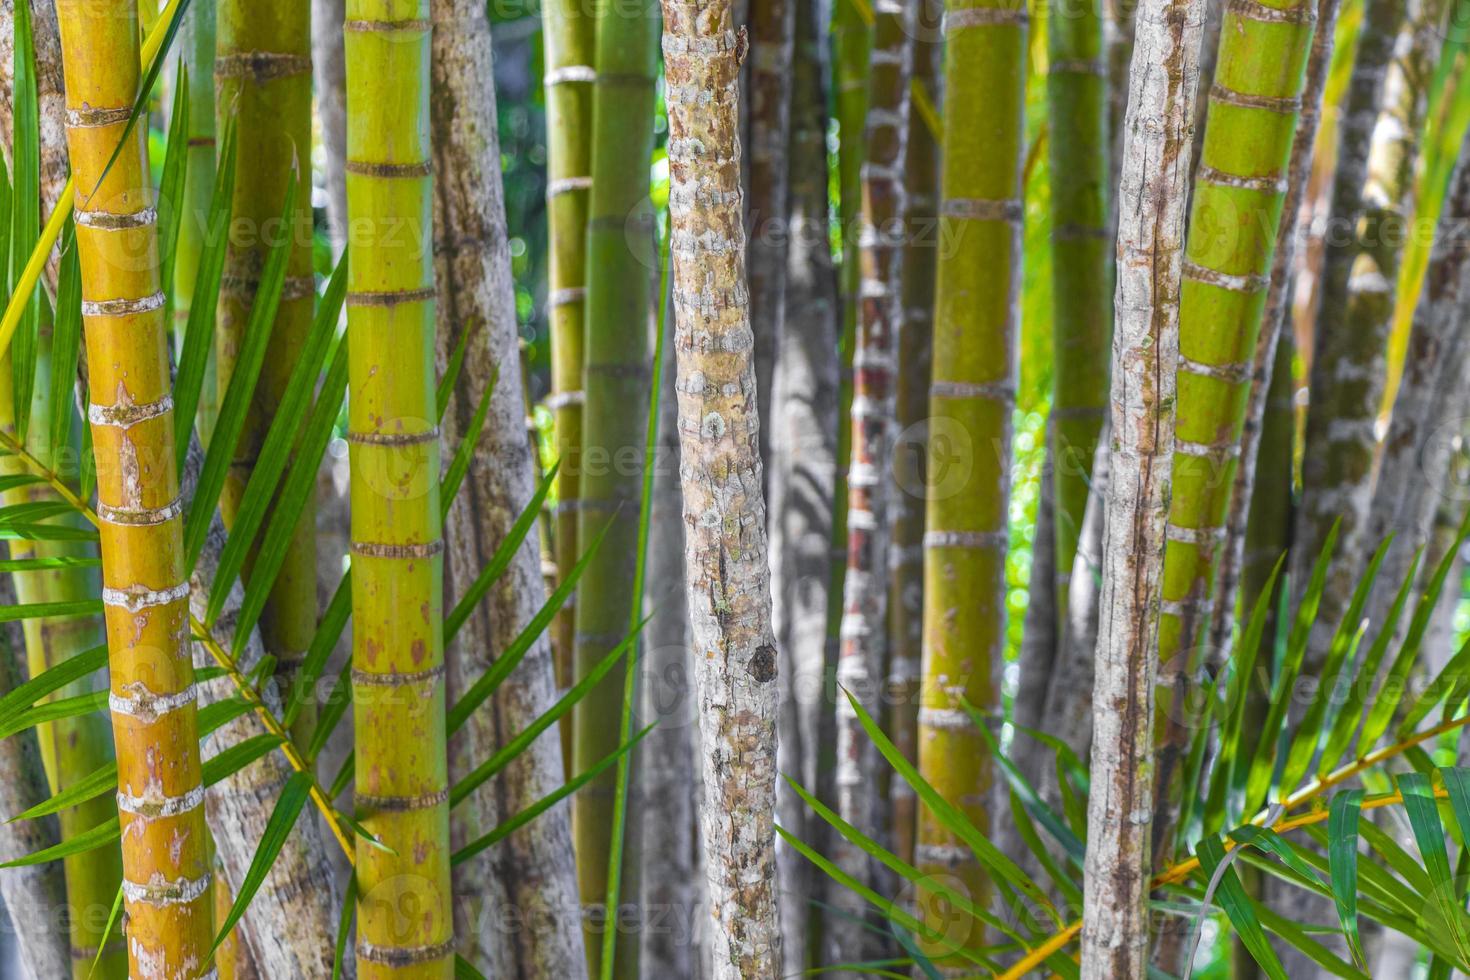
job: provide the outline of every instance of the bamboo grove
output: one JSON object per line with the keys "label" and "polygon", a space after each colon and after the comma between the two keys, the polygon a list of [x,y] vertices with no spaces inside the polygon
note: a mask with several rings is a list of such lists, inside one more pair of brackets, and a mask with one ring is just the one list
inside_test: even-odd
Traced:
{"label": "bamboo grove", "polygon": [[1470,246],[1470,0],[605,0],[0,0],[0,540],[0,977],[60,978],[761,978],[837,974],[870,977],[1447,977],[1470,972]]}

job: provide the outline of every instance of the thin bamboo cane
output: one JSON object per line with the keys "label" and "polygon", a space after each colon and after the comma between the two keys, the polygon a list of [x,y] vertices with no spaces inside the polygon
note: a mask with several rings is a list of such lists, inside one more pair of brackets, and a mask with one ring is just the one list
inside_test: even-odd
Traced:
{"label": "thin bamboo cane", "polygon": [[[559,576],[567,576],[579,557],[577,504],[581,473],[586,287],[587,213],[592,182],[592,85],[596,76],[595,59],[596,23],[590,8],[579,0],[548,0],[543,6],[543,35],[546,48],[547,205],[550,252],[548,274],[552,393],[546,402],[554,417],[554,446],[559,464],[555,488],[557,503],[554,539]],[[552,631],[558,683],[565,688],[574,681],[575,599],[572,595],[557,614]],[[573,718],[568,714],[561,723],[565,763],[570,771]]]}
{"label": "thin bamboo cane", "polygon": [[210,862],[206,844],[192,661],[187,640],[187,600],[167,342],[159,277],[155,210],[150,199],[146,133],[137,126],[122,140],[140,83],[138,19],[135,0],[103,3],[63,0],[58,6],[65,70],[70,152],[77,192],[77,238],[92,401],[89,413],[98,468],[97,487],[111,680],[110,704],[116,745],[130,975],[191,976],[204,968],[211,940]]}
{"label": "thin bamboo cane", "polygon": [[758,448],[751,327],[743,281],[744,244],[738,130],[739,66],[744,42],[737,36],[730,0],[665,0],[663,45],[669,116],[670,199],[682,483],[686,529],[686,587],[696,655],[705,791],[701,814],[710,883],[712,957],[715,980],[777,976],[782,958],[774,843],[777,686],[778,664],[770,618],[770,586],[762,466]]}
{"label": "thin bamboo cane", "polygon": [[1191,671],[1206,643],[1228,508],[1237,464],[1253,365],[1280,220],[1310,47],[1318,14],[1312,0],[1235,0],[1225,12],[1215,80],[1210,92],[1209,123],[1196,176],[1181,292],[1181,324],[1174,474],[1158,645],[1160,665],[1158,786],[1154,853],[1168,855],[1182,790],[1180,759],[1191,734],[1184,699]]}
{"label": "thin bamboo cane", "polygon": [[442,554],[434,370],[435,314],[432,256],[432,188],[429,119],[431,25],[428,0],[349,0],[345,43],[348,101],[347,189],[351,224],[363,232],[352,236],[347,304],[350,351],[348,437],[352,467],[351,504],[354,724],[356,748],[355,798],[358,817],[387,849],[357,839],[357,958],[360,978],[450,977],[454,969],[442,612]]}
{"label": "thin bamboo cane", "polygon": [[[115,848],[68,857],[64,863],[68,903],[74,911],[68,918],[73,975],[81,979],[89,974],[100,945],[109,946],[96,970],[99,977],[124,977],[127,971],[126,953],[120,938],[108,943],[104,931],[106,917],[122,877],[120,854]],[[112,738],[104,715],[96,713],[42,725],[39,734],[42,756],[52,793],[60,792],[113,759]],[[25,620],[23,627],[29,673],[33,676],[105,641],[102,617],[90,616]],[[100,585],[95,572],[85,567],[67,567],[12,574],[18,602],[63,602],[95,597]],[[74,447],[50,447],[50,325],[43,319],[39,338],[37,374],[25,440],[35,454],[57,459],[76,452]],[[59,822],[63,841],[117,817],[115,801],[101,796],[61,812]],[[10,558],[83,558],[96,551],[86,543],[65,541],[33,542],[16,540],[10,543]],[[8,356],[0,362],[0,428],[16,436],[11,368]],[[2,497],[6,505],[59,500],[46,484],[40,483],[9,490]],[[92,692],[98,682],[93,677],[70,684],[56,696],[72,696]],[[25,472],[24,464],[9,456],[0,469],[8,475]]]}
{"label": "thin bamboo cane", "polygon": [[[939,240],[944,244],[937,261],[925,535],[924,645],[919,720],[919,771],[981,830],[989,826],[993,773],[986,742],[961,704],[962,698],[984,713],[997,709],[1005,638],[1005,556],[1007,548],[1007,507],[1018,338],[1022,203],[1023,111],[1027,41],[1027,6],[1014,0],[963,0],[947,7]],[[958,877],[975,903],[983,905],[990,884],[975,858],[933,814],[921,812],[915,856],[921,871]],[[942,931],[969,947],[983,943],[982,928],[969,920]]]}
{"label": "thin bamboo cane", "polygon": [[[312,324],[314,300],[310,195],[298,193],[296,208],[283,229],[277,224],[291,175],[309,173],[311,138],[311,71],[310,0],[223,0],[218,5],[217,108],[221,120],[233,118],[238,132],[238,157],[230,240],[220,292],[215,349],[219,392],[228,386],[267,256],[283,235],[289,238],[286,277],[266,357],[219,503],[228,528],[243,502],[246,484]],[[315,504],[307,501],[259,622],[267,653],[275,658],[277,682],[289,691],[315,632],[317,618]],[[309,738],[316,721],[315,702],[302,704],[292,731],[300,739]]]}

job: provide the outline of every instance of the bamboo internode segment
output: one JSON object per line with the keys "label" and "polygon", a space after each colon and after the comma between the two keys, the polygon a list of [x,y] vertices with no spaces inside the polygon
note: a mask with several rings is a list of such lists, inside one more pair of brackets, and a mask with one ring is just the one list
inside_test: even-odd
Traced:
{"label": "bamboo internode segment", "polygon": [[1226,10],[1200,165],[1208,178],[1195,186],[1181,285],[1177,418],[1172,493],[1159,633],[1159,724],[1161,732],[1158,766],[1160,818],[1154,826],[1160,854],[1168,852],[1159,836],[1168,831],[1181,793],[1180,756],[1190,734],[1168,704],[1182,695],[1182,686],[1207,637],[1223,538],[1216,532],[1227,515],[1239,455],[1250,381],[1280,219],[1288,167],[1316,16],[1312,0],[1234,0]]}
{"label": "bamboo internode segment", "polygon": [[[988,828],[993,767],[982,735],[960,710],[962,698],[983,711],[999,702],[998,674],[1005,640],[1005,565],[1010,448],[1015,387],[1021,251],[1022,116],[1027,38],[1025,7],[1016,0],[984,0],[951,5],[947,11],[939,241],[950,243],[938,255],[930,407],[925,549],[924,635],[918,758],[921,773],[978,828]],[[982,905],[989,886],[979,865],[945,826],[926,812],[920,816],[916,857],[922,871],[958,877],[973,901]],[[982,929],[974,923],[967,938],[938,923],[940,933],[976,946],[983,941]]]}
{"label": "bamboo internode segment", "polygon": [[359,977],[451,977],[453,970],[448,787],[442,630],[442,550],[439,495],[440,466],[433,367],[435,330],[429,123],[430,47],[427,0],[352,0],[348,4],[345,47],[348,83],[347,201],[354,234],[349,271],[351,538],[353,545],[353,677],[357,812],[367,829],[392,850],[379,849],[359,839],[357,849]]}
{"label": "bamboo internode segment", "polygon": [[136,0],[105,3],[63,0],[58,5],[66,79],[68,134],[78,213],[110,218],[77,222],[91,401],[105,410],[157,405],[158,411],[130,426],[93,424],[99,511],[151,513],[157,520],[139,523],[101,517],[100,528],[118,778],[130,976],[163,980],[194,978],[204,971],[211,944],[210,871],[205,834],[193,673],[188,640],[188,613],[172,411],[162,406],[170,396],[167,329],[159,296],[159,267],[144,127],[133,127],[109,169],[107,165],[124,134],[140,81]]}

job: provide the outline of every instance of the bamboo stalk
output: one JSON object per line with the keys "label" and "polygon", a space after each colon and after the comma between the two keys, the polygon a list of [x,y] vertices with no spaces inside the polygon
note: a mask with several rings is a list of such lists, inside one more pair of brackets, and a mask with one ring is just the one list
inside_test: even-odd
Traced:
{"label": "bamboo stalk", "polygon": [[57,6],[64,56],[71,163],[77,190],[77,227],[95,453],[111,682],[110,702],[117,757],[130,975],[181,977],[203,969],[211,943],[210,870],[206,844],[192,665],[185,630],[187,601],[167,343],[159,276],[155,212],[150,201],[146,133],[136,126],[106,175],[139,89],[139,32],[135,0],[99,4],[65,0]]}
{"label": "bamboo stalk", "polygon": [[348,228],[345,175],[346,114],[344,32],[345,0],[312,0],[312,46],[316,103],[326,161],[325,185],[327,193],[328,228],[332,243],[334,258],[339,257],[346,243]]}
{"label": "bamboo stalk", "polygon": [[[194,291],[200,275],[200,263],[208,229],[209,215],[216,173],[215,80],[216,23],[216,3],[192,4],[185,17],[180,39],[187,76],[189,105],[186,166],[175,256],[173,290],[175,352],[182,351],[185,329],[191,314]],[[219,398],[216,358],[208,358],[194,427],[206,449],[212,436]]]}
{"label": "bamboo stalk", "polygon": [[[881,715],[881,680],[886,644],[890,521],[888,503],[894,492],[887,466],[896,434],[896,381],[902,313],[901,277],[905,235],[902,172],[905,160],[916,0],[902,0],[875,5],[860,183],[862,196],[857,258],[860,274],[854,366],[854,394],[849,418],[839,421],[851,427],[847,520],[847,549],[837,683]],[[874,838],[883,819],[873,773],[877,768],[876,747],[863,730],[852,704],[844,697],[837,704],[837,814],[865,835]],[[848,958],[867,959],[878,952],[865,925],[865,904],[857,893],[843,888],[831,897],[840,914],[829,919],[829,940]],[[872,883],[875,874],[864,851],[842,837],[833,841],[833,861],[857,881]]]}
{"label": "bamboo stalk", "polygon": [[1102,0],[1090,0],[1047,17],[1048,65],[1047,98],[1051,193],[1053,308],[1053,401],[1050,416],[1056,585],[1055,611],[1059,631],[1065,632],[1068,606],[1068,585],[1088,496],[1092,467],[1108,399],[1107,349],[1112,313],[1108,178],[1107,83],[1103,44]]}
{"label": "bamboo stalk", "polygon": [[[559,576],[565,578],[579,559],[577,502],[582,468],[582,422],[585,397],[583,380],[585,335],[587,223],[592,174],[592,85],[596,76],[596,22],[590,9],[578,0],[548,0],[542,7],[546,65],[547,197],[549,243],[548,294],[551,346],[551,394],[546,405],[553,413],[554,447],[559,464],[555,487],[557,506],[553,537]],[[559,686],[566,688],[574,682],[575,596],[570,596],[557,615],[552,631]],[[561,724],[565,764],[570,772],[573,716],[567,715]]]}
{"label": "bamboo stalk", "polygon": [[702,816],[713,925],[711,944],[715,980],[777,975],[782,960],[774,845],[777,684],[777,654],[771,629],[769,571],[761,459],[758,450],[751,326],[743,283],[744,233],[742,222],[738,128],[739,65],[743,44],[737,37],[730,0],[664,0],[664,49],[669,117],[670,202],[683,500],[686,526],[686,586],[696,654],[705,787]]}
{"label": "bamboo stalk", "polygon": [[1166,527],[1173,472],[1176,372],[1180,359],[1181,281],[1185,273],[1185,216],[1189,182],[1190,144],[1204,7],[1201,0],[1145,0],[1138,13],[1122,152],[1118,215],[1116,318],[1113,341],[1111,433],[1099,622],[1093,699],[1092,788],[1088,804],[1088,848],[1085,860],[1082,976],[1088,980],[1146,974],[1150,936],[1147,894],[1151,865],[1154,681],[1165,580]]}
{"label": "bamboo stalk", "polygon": [[[480,0],[437,0],[434,4],[432,143],[435,171],[455,178],[436,182],[434,196],[435,276],[438,289],[436,354],[444,366],[468,330],[463,366],[442,422],[445,446],[462,442],[490,388],[484,425],[463,484],[449,509],[445,570],[447,595],[463,594],[502,545],[535,491],[537,472],[527,431],[509,238],[499,166],[501,152],[494,89],[483,81],[495,76],[490,27]],[[563,913],[574,901],[576,880],[568,804],[545,813],[496,848],[454,867],[457,950],[466,961],[489,976],[579,976],[586,966],[580,921]],[[516,551],[503,577],[464,625],[446,654],[449,697],[457,701],[512,645],[546,601],[538,541],[531,537]],[[497,689],[490,704],[471,714],[453,739],[450,777],[460,779],[531,724],[556,701],[557,687],[550,638],[541,637]],[[456,848],[474,840],[554,791],[564,780],[562,747],[556,733],[547,733],[517,757],[498,778],[460,803],[451,816],[451,839]],[[499,909],[528,909],[515,931],[505,930]]]}
{"label": "bamboo stalk", "polygon": [[[961,697],[984,713],[1000,708],[998,678],[1005,644],[1005,564],[1013,406],[1015,398],[1022,214],[1023,110],[1027,36],[1027,7],[1012,0],[966,0],[947,6],[939,240],[946,244],[937,261],[925,535],[924,649],[919,719],[919,771],[979,829],[989,828],[993,772],[984,739],[961,704]],[[990,886],[977,860],[933,814],[921,811],[915,855],[921,871],[958,876],[973,901],[983,905]],[[939,931],[971,947],[983,944],[982,928],[971,920]]]}
{"label": "bamboo stalk", "polygon": [[[606,535],[584,570],[575,617],[575,678],[585,677],[626,636],[633,595],[649,382],[649,323],[653,230],[649,199],[658,23],[651,3],[624,9],[608,3],[597,8],[597,81],[593,87],[592,184],[588,204],[584,373],[587,410],[583,418],[577,540],[587,543],[608,527]],[[583,905],[593,913],[586,921],[589,971],[603,976],[601,931],[617,927],[622,910],[605,909],[617,773],[610,769],[576,794],[572,806],[579,889]],[[575,708],[572,773],[587,771],[621,740],[623,694],[629,662],[612,670]],[[624,933],[617,944],[616,977],[637,974],[637,935]],[[630,894],[637,894],[634,862],[625,859]]]}
{"label": "bamboo stalk", "polygon": [[[355,794],[358,817],[388,849],[357,841],[357,956],[360,978],[450,977],[454,970],[442,613],[442,550],[434,372],[435,308],[431,248],[432,190],[429,118],[431,25],[428,0],[348,0],[345,43],[348,101],[347,190],[351,222],[365,233],[353,236],[347,304],[350,351],[348,437],[352,469],[351,500]],[[405,920],[401,910],[411,901],[416,914]]]}
{"label": "bamboo stalk", "polygon": [[1277,239],[1317,8],[1310,0],[1238,0],[1225,11],[1215,81],[1210,92],[1209,123],[1196,178],[1183,273],[1176,443],[1159,642],[1160,673],[1158,783],[1154,852],[1168,855],[1182,788],[1181,757],[1192,734],[1182,705],[1192,672],[1207,639],[1227,509],[1236,471],[1253,365]]}
{"label": "bamboo stalk", "polygon": [[[97,967],[98,977],[125,977],[127,972],[126,952],[120,940],[107,941],[105,910],[110,909],[122,876],[121,853],[114,848],[72,856],[64,860],[67,900],[74,913],[68,916],[72,975],[82,980],[91,972],[100,945],[109,947]],[[38,731],[41,753],[52,794],[60,792],[113,759],[112,738],[104,714],[95,713],[42,725]],[[88,616],[25,620],[23,624],[28,671],[32,677],[106,641],[102,616]],[[65,567],[11,575],[19,603],[76,601],[96,596],[100,587],[97,574],[87,567]],[[75,447],[50,447],[50,324],[43,320],[38,339],[37,372],[25,441],[36,454],[54,458],[75,452]],[[59,813],[61,840],[67,840],[117,817],[117,804],[105,794]],[[95,549],[83,542],[11,541],[10,558],[80,558],[95,554]],[[11,364],[8,356],[0,361],[0,427],[16,438]],[[33,484],[3,493],[4,505],[60,500],[45,484]],[[101,683],[96,676],[77,681],[57,693],[57,698],[90,693]],[[10,456],[0,468],[7,476],[25,472],[24,464]],[[74,526],[77,520],[60,519]]]}
{"label": "bamboo stalk", "polygon": [[[289,237],[286,277],[265,360],[221,496],[220,508],[228,528],[240,507],[256,459],[305,342],[313,318],[312,225],[310,196],[301,192],[285,229],[276,227],[291,176],[308,173],[311,141],[311,69],[310,0],[223,0],[218,5],[217,108],[222,120],[233,118],[238,132],[237,167],[230,240],[220,290],[215,351],[220,397],[229,384],[267,256],[282,235]],[[307,500],[258,625],[267,653],[276,659],[276,679],[282,690],[290,690],[317,627],[315,504]],[[316,705],[310,700],[300,708],[292,731],[299,740],[309,738],[316,725]]]}

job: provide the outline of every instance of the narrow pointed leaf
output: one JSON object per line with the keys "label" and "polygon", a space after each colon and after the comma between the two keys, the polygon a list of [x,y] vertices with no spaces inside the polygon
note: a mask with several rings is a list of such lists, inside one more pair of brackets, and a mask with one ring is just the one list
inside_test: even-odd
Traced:
{"label": "narrow pointed leaf", "polygon": [[7,738],[36,725],[90,714],[107,708],[107,691],[99,692],[45,702],[25,710],[10,718],[0,727],[0,738]]}
{"label": "narrow pointed leaf", "polygon": [[17,687],[0,699],[0,726],[6,725],[17,715],[32,707],[43,698],[65,687],[74,681],[92,674],[106,666],[108,653],[106,645],[98,645],[68,658]]}
{"label": "narrow pointed leaf", "polygon": [[1462,959],[1470,959],[1470,935],[1466,934],[1465,912],[1457,898],[1444,838],[1444,832],[1430,778],[1421,772],[1399,776],[1398,785],[1415,839],[1429,879],[1432,900],[1441,920],[1438,925],[1449,930]]}
{"label": "narrow pointed leaf", "polygon": [[212,956],[241,919],[260,887],[293,828],[309,796],[312,776],[303,772],[294,772],[285,785],[265,829],[250,866],[237,888],[233,904],[219,930],[211,951]]}
{"label": "narrow pointed leaf", "polygon": [[73,807],[102,795],[117,788],[117,766],[115,761],[109,761],[54,795],[17,815],[9,818],[7,822],[35,819]]}
{"label": "narrow pointed leaf", "polygon": [[483,394],[470,423],[463,433],[460,444],[441,482],[441,520],[445,519],[470,465],[484,425],[494,390],[498,380],[499,368],[497,364],[485,387]]}
{"label": "narrow pointed leaf", "polygon": [[120,840],[121,830],[118,818],[114,817],[55,845],[43,849],[0,865],[0,869],[6,869],[38,865],[86,853],[92,850],[115,843]]}
{"label": "narrow pointed leaf", "polygon": [[205,786],[211,786],[233,775],[273,751],[282,744],[280,738],[273,734],[260,734],[234,744],[206,760],[202,766],[202,781]]}
{"label": "narrow pointed leaf", "polygon": [[52,336],[49,401],[51,417],[50,445],[58,448],[70,445],[75,387],[81,342],[81,277],[78,254],[72,234],[65,236],[59,268],[56,305]]}
{"label": "narrow pointed leaf", "polygon": [[[1227,865],[1219,879],[1216,898],[1242,942],[1255,960],[1272,980],[1287,980],[1287,974],[1264,932],[1255,911],[1255,906],[1246,893],[1234,869]],[[1207,876],[1213,877],[1227,855],[1219,837],[1211,836],[1200,840],[1197,850],[1201,868]]]}

